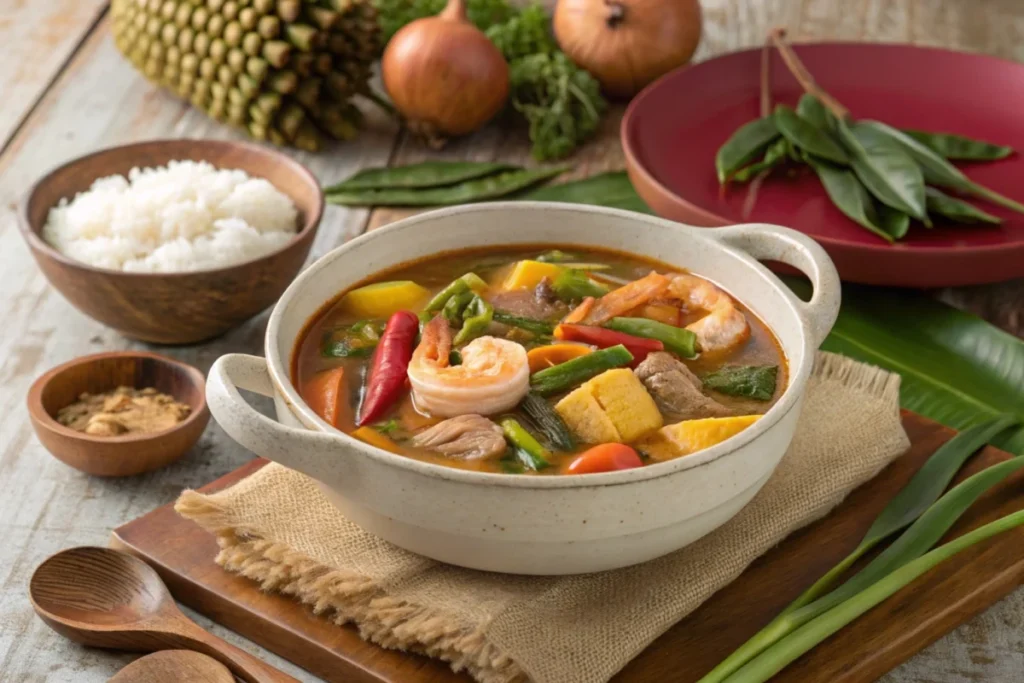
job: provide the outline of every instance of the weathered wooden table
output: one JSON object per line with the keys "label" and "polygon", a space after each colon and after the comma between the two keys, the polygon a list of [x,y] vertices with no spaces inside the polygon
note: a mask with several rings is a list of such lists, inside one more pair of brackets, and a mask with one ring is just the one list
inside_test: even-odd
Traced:
{"label": "weathered wooden table", "polygon": [[[110,529],[174,499],[183,488],[199,486],[239,466],[251,457],[212,423],[195,451],[171,467],[149,475],[117,480],[89,478],[52,459],[33,436],[23,402],[32,379],[56,364],[87,353],[140,347],[78,313],[48,286],[22,242],[15,224],[14,207],[31,183],[52,166],[94,149],[132,141],[165,137],[232,137],[233,133],[149,85],[122,60],[112,44],[104,0],[3,0],[0,16],[0,96],[0,292],[0,671],[0,681],[104,681],[133,657],[83,649],[60,638],[34,616],[25,593],[30,574],[45,557],[69,545],[106,544]],[[785,25],[796,39],[832,38],[913,42],[984,52],[1024,61],[1024,4],[1011,0],[704,0],[706,27],[699,58],[760,43],[770,25]],[[967,681],[1017,682],[1024,672],[1024,593],[1023,589],[887,676],[887,683],[961,683]],[[355,141],[317,156],[297,154],[324,182],[338,180],[363,166],[413,161],[428,154],[416,141],[406,140],[392,123],[371,115],[367,130]],[[941,293],[943,297],[1017,334],[1024,334],[1024,281]],[[205,370],[220,354],[233,351],[261,353],[265,314],[220,339],[198,347],[159,349]],[[395,219],[399,213],[330,208],[313,247],[312,259],[363,231]],[[515,159],[527,156],[522,133],[489,129],[451,146],[441,156],[480,159]],[[603,136],[578,154],[575,174],[622,167],[613,115]],[[315,680],[303,671],[200,617],[201,624],[305,681]]]}

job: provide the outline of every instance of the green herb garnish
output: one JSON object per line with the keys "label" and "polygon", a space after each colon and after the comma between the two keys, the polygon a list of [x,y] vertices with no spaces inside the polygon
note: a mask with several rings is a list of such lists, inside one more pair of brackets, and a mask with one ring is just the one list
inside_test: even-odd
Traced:
{"label": "green herb garnish", "polygon": [[728,395],[749,398],[764,401],[771,400],[775,393],[777,384],[778,366],[736,366],[726,367],[703,376],[702,380],[705,387]]}

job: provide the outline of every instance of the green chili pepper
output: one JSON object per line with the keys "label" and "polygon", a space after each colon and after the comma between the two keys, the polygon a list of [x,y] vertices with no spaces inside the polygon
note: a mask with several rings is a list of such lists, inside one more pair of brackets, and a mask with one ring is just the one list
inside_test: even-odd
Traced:
{"label": "green chili pepper", "polygon": [[481,178],[466,181],[447,187],[416,189],[399,188],[374,190],[357,190],[333,192],[326,195],[326,201],[332,204],[356,206],[435,206],[461,204],[502,197],[547,180],[569,169],[568,165],[546,168],[512,170]]}
{"label": "green chili pepper", "polygon": [[493,317],[494,322],[518,328],[539,335],[551,336],[554,331],[554,324],[544,321],[532,319],[514,315],[500,310],[495,310]]}
{"label": "green chili pepper", "polygon": [[324,193],[328,194],[358,190],[391,189],[401,188],[408,189],[417,189],[447,186],[495,174],[501,172],[518,168],[507,163],[433,161],[397,167],[384,167],[364,169],[338,184],[324,188]]}
{"label": "green chili pepper", "polygon": [[1014,152],[1013,148],[953,134],[904,129],[903,133],[929,148],[936,153],[950,160],[976,161],[999,160],[1007,157]]}
{"label": "green chili pepper", "polygon": [[959,223],[973,223],[1002,224],[1002,219],[986,212],[962,200],[949,196],[934,188],[928,187],[926,191],[926,205],[929,212],[934,215],[940,216]]}
{"label": "green chili pepper", "polygon": [[872,195],[884,204],[928,224],[929,220],[925,209],[924,176],[917,162],[896,142],[861,125],[838,121],[837,131],[842,142],[850,154],[851,165],[857,176]]}
{"label": "green chili pepper", "polygon": [[554,280],[552,287],[558,298],[564,301],[577,301],[587,297],[598,298],[609,292],[609,288],[591,279],[584,271],[577,269],[565,269]]}
{"label": "green chili pepper", "polygon": [[470,291],[483,291],[487,286],[485,281],[473,272],[469,272],[456,279],[436,294],[426,305],[421,316],[421,320],[425,315],[429,319],[433,313],[442,310],[452,297]]}
{"label": "green chili pepper", "polygon": [[849,164],[849,158],[846,152],[832,137],[826,130],[821,129],[802,117],[791,108],[780,104],[775,109],[773,117],[777,129],[793,145],[807,152],[838,164]]}
{"label": "green chili pepper", "polygon": [[697,354],[697,337],[692,331],[645,318],[616,317],[605,323],[603,327],[634,336],[662,341],[666,349],[683,358],[694,358]]}
{"label": "green chili pepper", "polygon": [[626,366],[633,361],[633,355],[622,345],[605,348],[534,373],[530,379],[531,389],[541,396],[547,396],[561,392],[586,381],[610,369]]}
{"label": "green chili pepper", "polygon": [[891,210],[882,210],[875,202],[853,171],[832,165],[828,162],[809,157],[807,162],[814,169],[833,204],[846,216],[888,242],[892,242],[897,235],[905,235],[909,225],[909,217],[905,214]]}
{"label": "green chili pepper", "polygon": [[441,312],[451,325],[458,325],[461,321],[464,310],[474,298],[475,295],[467,287],[467,290],[452,296],[446,303]]}
{"label": "green chili pepper", "polygon": [[473,295],[471,300],[462,312],[462,326],[452,342],[458,345],[464,344],[484,334],[492,322],[494,311],[491,305],[478,295]]}
{"label": "green chili pepper", "polygon": [[764,117],[750,122],[736,130],[717,152],[715,162],[718,179],[721,184],[726,183],[735,172],[751,163],[761,155],[780,135],[772,117]]}
{"label": "green chili pepper", "polygon": [[762,159],[737,171],[732,178],[733,182],[743,183],[751,180],[764,171],[773,169],[783,164],[790,158],[793,147],[787,138],[780,138],[768,147]]}
{"label": "green chili pepper", "polygon": [[956,190],[986,199],[1001,206],[1024,214],[1024,205],[972,181],[944,158],[913,138],[896,129],[878,121],[862,121],[855,126],[854,133],[865,140],[882,139],[900,148],[920,167],[925,181],[932,185]]}
{"label": "green chili pepper", "polygon": [[550,454],[515,418],[505,418],[499,422],[506,438],[518,452],[525,466],[538,471],[550,466]]}

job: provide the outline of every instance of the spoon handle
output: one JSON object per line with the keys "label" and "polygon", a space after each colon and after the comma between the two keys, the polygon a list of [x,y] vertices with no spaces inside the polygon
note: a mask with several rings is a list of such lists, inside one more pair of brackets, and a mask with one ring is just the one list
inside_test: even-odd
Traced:
{"label": "spoon handle", "polygon": [[231,672],[247,683],[300,683],[298,680],[278,670],[252,655],[195,625],[190,623],[191,627],[180,629],[174,634],[191,649],[210,656],[228,667]]}

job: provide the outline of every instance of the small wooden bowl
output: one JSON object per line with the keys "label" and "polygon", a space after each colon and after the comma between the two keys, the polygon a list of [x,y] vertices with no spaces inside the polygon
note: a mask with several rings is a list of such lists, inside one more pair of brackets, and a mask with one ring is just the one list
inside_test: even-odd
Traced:
{"label": "small wooden bowl", "polygon": [[[27,400],[30,418],[40,442],[59,460],[81,471],[98,476],[130,476],[160,468],[180,458],[198,441],[210,418],[205,397],[205,381],[202,373],[191,366],[157,354],[144,352],[109,352],[79,358],[54,368],[37,379],[30,389]],[[83,392],[100,393],[122,385],[137,388],[153,387],[174,397],[191,408],[190,416],[172,428],[159,432],[108,437],[95,436],[73,430],[58,423],[55,417],[60,409],[76,401]]]}
{"label": "small wooden bowl", "polygon": [[[19,212],[21,233],[50,283],[76,308],[126,336],[144,341],[167,344],[190,344],[215,337],[240,324],[273,304],[305,263],[323,213],[324,199],[318,181],[305,167],[284,154],[257,145],[226,141],[184,139],[152,141],[111,148],[78,158],[47,174],[32,187]],[[134,167],[160,167],[173,160],[207,161],[218,168],[240,169],[255,177],[263,177],[292,199],[299,211],[300,229],[294,238],[279,250],[257,259],[221,269],[175,273],[132,273],[93,267],[60,254],[42,239],[41,232],[47,220],[49,210],[63,198],[71,199],[79,192],[87,190],[95,179],[116,174],[125,175]]]}

